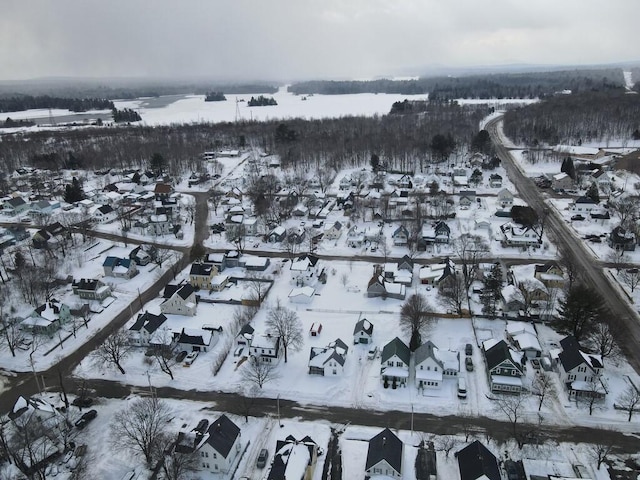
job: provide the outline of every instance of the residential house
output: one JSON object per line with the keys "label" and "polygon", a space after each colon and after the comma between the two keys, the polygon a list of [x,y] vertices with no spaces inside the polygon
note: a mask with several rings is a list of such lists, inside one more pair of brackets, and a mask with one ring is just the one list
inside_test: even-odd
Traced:
{"label": "residential house", "polygon": [[618,226],[613,229],[609,235],[608,240],[609,246],[615,250],[620,251],[634,251],[636,247],[636,235],[631,231],[626,229],[621,226]]}
{"label": "residential house", "polygon": [[270,259],[266,257],[248,256],[250,257],[245,258],[244,263],[244,267],[249,271],[265,271],[269,267],[270,263]]}
{"label": "residential house", "polygon": [[76,280],[74,279],[72,283],[72,289],[73,293],[83,299],[100,301],[101,302],[111,294],[111,290],[110,286],[106,285],[98,279],[84,279]]}
{"label": "residential house", "polygon": [[514,393],[519,394],[523,387],[521,378],[524,374],[524,369],[523,354],[522,354],[511,349],[504,340],[488,340],[483,343],[483,348],[491,391],[495,393]]}
{"label": "residential house", "polygon": [[347,234],[347,246],[351,248],[361,248],[365,241],[365,237],[364,232],[360,231],[356,225],[353,225],[349,230]]}
{"label": "residential house", "polygon": [[562,191],[571,189],[574,185],[574,180],[566,173],[562,172],[552,176],[551,183],[551,188],[557,191]]}
{"label": "residential house", "polygon": [[405,189],[409,189],[413,188],[413,180],[410,174],[404,174],[397,180],[396,181],[396,185],[398,188]]}
{"label": "residential house", "polygon": [[492,188],[501,188],[503,183],[503,177],[496,173],[494,173],[490,175],[489,180],[489,186]]}
{"label": "residential house", "polygon": [[136,247],[130,252],[129,257],[131,259],[139,266],[143,266],[147,265],[156,258],[157,252],[156,247],[152,245],[147,244],[143,244]]}
{"label": "residential house", "polygon": [[386,428],[369,440],[367,456],[365,466],[365,477],[374,479],[378,477],[385,478],[402,478],[403,442],[388,428]]}
{"label": "residential house", "polygon": [[399,246],[405,246],[408,244],[410,236],[409,232],[405,226],[401,225],[393,232],[392,237],[394,245]]}
{"label": "residential house", "polygon": [[459,205],[461,209],[469,209],[476,201],[476,192],[471,190],[463,190],[459,192]]}
{"label": "residential house", "polygon": [[563,288],[565,283],[564,272],[558,263],[554,261],[549,261],[544,264],[535,266],[534,277],[543,283],[546,288]]}
{"label": "residential house", "polygon": [[608,195],[611,191],[612,185],[612,180],[608,173],[602,169],[598,169],[591,173],[591,177],[592,181],[595,181],[600,191]]}
{"label": "residential house", "polygon": [[341,222],[337,221],[331,225],[327,225],[324,231],[323,238],[333,241],[339,239],[342,234],[343,226]]}
{"label": "residential house", "polygon": [[308,436],[298,440],[290,434],[285,440],[277,440],[276,447],[274,456],[267,480],[311,480],[314,474],[317,462],[318,452],[318,445]]}
{"label": "residential house", "polygon": [[509,222],[508,222],[500,226],[502,237],[501,243],[505,246],[512,246],[524,248],[529,247],[538,247],[542,244],[539,233],[534,228],[517,226]]}
{"label": "residential house", "polygon": [[315,288],[308,286],[300,287],[293,288],[290,292],[288,296],[289,301],[296,304],[307,304],[311,302],[315,294]]}
{"label": "residential house", "polygon": [[97,207],[92,211],[91,216],[97,223],[108,223],[114,221],[117,217],[117,212],[108,204]]}
{"label": "residential house", "polygon": [[456,271],[455,263],[448,257],[441,262],[442,263],[425,265],[425,266],[421,268],[419,272],[420,282],[425,285],[432,285],[436,286],[444,281],[448,282],[451,279],[455,279]]}
{"label": "residential house", "polygon": [[258,333],[254,332],[249,347],[249,354],[262,362],[269,363],[278,363],[281,353],[281,345],[280,336],[267,333]]}
{"label": "residential house", "polygon": [[155,201],[169,200],[173,192],[173,187],[166,183],[157,183],[154,188]]}
{"label": "residential house", "polygon": [[164,300],[160,306],[161,312],[167,314],[174,314],[192,316],[196,315],[197,300],[194,288],[189,284],[178,285],[170,284],[165,287],[163,296]]}
{"label": "residential house", "polygon": [[450,235],[451,233],[450,228],[444,221],[440,221],[433,223],[424,223],[421,230],[421,235],[418,244],[418,250],[425,250],[427,245],[434,244],[448,244],[450,240]]}
{"label": "residential house", "polygon": [[129,279],[137,275],[138,271],[137,267],[134,261],[128,258],[121,258],[113,256],[107,256],[103,263],[104,275],[117,278],[124,278]]}
{"label": "residential house", "polygon": [[9,216],[17,216],[23,214],[29,210],[30,204],[21,197],[13,197],[3,203],[3,213]]}
{"label": "residential house", "polygon": [[607,392],[604,384],[602,380],[602,374],[604,369],[603,360],[600,355],[592,354],[586,352],[582,350],[578,342],[574,336],[570,335],[560,341],[560,346],[562,350],[559,355],[559,372],[561,381],[565,387],[570,398],[593,397],[604,398]]}
{"label": "residential house", "polygon": [[215,474],[228,474],[232,471],[235,461],[239,458],[242,448],[240,428],[224,414],[211,423],[198,444],[199,458],[199,462],[201,470],[205,470]]}
{"label": "residential house", "polygon": [[391,298],[403,300],[406,296],[406,286],[399,283],[389,282],[383,275],[375,274],[370,280],[367,286],[367,296],[370,298],[380,297],[387,298]]}
{"label": "residential house", "polygon": [[381,356],[381,378],[385,388],[389,386],[395,389],[400,385],[405,386],[409,375],[410,358],[411,354],[408,346],[397,337],[384,346]]}
{"label": "residential house", "polygon": [[[165,347],[167,340],[171,340],[172,335],[167,330],[165,335],[159,335],[158,338],[153,338],[158,332],[161,326],[166,322],[167,318],[164,314],[155,315],[146,311],[143,314],[138,314],[137,318],[133,325],[129,328],[129,337],[132,344],[138,346],[148,347],[152,343],[156,345]],[[154,341],[151,342],[152,337]]]}
{"label": "residential house", "polygon": [[324,269],[317,256],[309,254],[305,254],[300,256],[295,260],[291,262],[290,269],[292,273],[292,282],[297,286],[314,286],[324,275]]}
{"label": "residential house", "polygon": [[275,243],[284,241],[287,233],[285,228],[282,226],[276,226],[269,234],[267,240],[270,243]]}
{"label": "residential house", "polygon": [[191,265],[189,276],[189,282],[192,287],[200,289],[210,290],[212,287],[212,279],[218,275],[218,269],[212,264],[208,263],[196,262]]}
{"label": "residential house", "polygon": [[32,240],[33,247],[37,249],[48,249],[52,250],[65,244],[70,237],[70,234],[68,230],[58,222],[55,222],[39,230],[33,235]]}
{"label": "residential house", "polygon": [[249,324],[245,324],[240,331],[236,336],[236,342],[238,346],[242,346],[247,347],[250,345],[254,332],[254,328]]}
{"label": "residential house", "polygon": [[27,397],[19,396],[11,410],[7,415],[14,424],[24,426],[34,420],[39,423],[50,427],[56,425],[64,420],[54,406],[45,400],[37,397]]}
{"label": "residential house", "polygon": [[486,448],[483,444],[476,440],[461,450],[455,453],[458,463],[460,475],[460,480],[501,480],[502,478],[498,462],[494,454]]}
{"label": "residential house", "polygon": [[443,351],[434,345],[431,341],[427,341],[415,350],[414,354],[415,374],[416,387],[431,389],[440,387],[444,378],[453,378],[457,377],[459,370],[459,352]]}
{"label": "residential house", "polygon": [[29,316],[20,322],[20,328],[29,331],[33,334],[51,335],[70,319],[71,315],[69,306],[54,299],[53,299],[34,309]]}
{"label": "residential house", "polygon": [[[220,274],[227,267],[227,254],[223,253],[212,253],[207,255],[205,262],[214,265]],[[237,266],[237,261],[235,266]]]}
{"label": "residential house", "polygon": [[348,352],[348,346],[342,340],[338,338],[325,347],[311,347],[309,362],[308,361],[309,374],[328,376],[342,375],[344,372],[344,365],[346,360],[346,356]]}
{"label": "residential house", "polygon": [[542,353],[541,345],[540,345],[534,325],[532,323],[516,321],[507,321],[506,330],[507,339],[521,352],[524,353],[525,359],[539,358]]}
{"label": "residential house", "polygon": [[503,209],[509,209],[513,206],[514,200],[514,196],[509,190],[505,188],[498,192],[497,198],[497,202],[499,206]]}
{"label": "residential house", "polygon": [[368,345],[372,343],[374,325],[370,321],[364,318],[357,321],[355,325],[353,334],[354,340],[354,344],[363,344]]}
{"label": "residential house", "polygon": [[582,196],[575,200],[573,204],[569,208],[570,211],[576,213],[588,213],[598,207],[598,202],[596,202],[590,198],[586,197],[587,196]]}
{"label": "residential house", "polygon": [[208,329],[186,328],[183,327],[180,332],[174,332],[174,341],[177,345],[178,350],[190,352],[194,351],[201,352],[206,352],[217,344],[218,337],[214,335],[213,329]]}

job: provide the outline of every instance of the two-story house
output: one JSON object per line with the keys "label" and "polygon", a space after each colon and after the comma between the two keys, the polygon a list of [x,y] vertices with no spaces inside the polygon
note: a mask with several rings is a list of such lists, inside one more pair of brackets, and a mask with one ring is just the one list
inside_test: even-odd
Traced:
{"label": "two-story house", "polygon": [[369,442],[365,467],[365,474],[367,478],[377,479],[377,477],[384,478],[402,478],[403,443],[390,429],[386,428],[370,439]]}
{"label": "two-story house", "polygon": [[111,291],[110,286],[106,285],[98,279],[84,279],[76,280],[74,279],[72,283],[72,290],[74,294],[79,296],[81,299],[102,301],[110,295]]}
{"label": "two-story house", "polygon": [[574,336],[570,335],[560,341],[560,346],[562,350],[558,357],[560,378],[565,387],[570,398],[591,397],[604,398],[607,392],[604,384],[602,380],[602,375],[604,367],[602,357],[599,355],[587,353],[581,350],[579,343]]}
{"label": "two-story house", "polygon": [[308,364],[309,374],[325,376],[333,376],[342,375],[344,371],[344,365],[346,361],[346,356],[348,352],[348,346],[342,340],[338,338],[325,347],[312,347],[310,351],[310,356]]}
{"label": "two-story house", "polygon": [[279,361],[281,354],[281,345],[280,336],[267,333],[260,333],[254,332],[249,345],[249,354],[262,362],[269,363],[276,363]]}
{"label": "two-story house", "polygon": [[189,275],[189,283],[195,288],[208,290],[212,288],[212,280],[218,273],[217,267],[210,263],[197,262],[192,264]]}
{"label": "two-story house", "polygon": [[372,343],[374,326],[370,321],[364,318],[356,322],[354,329],[353,336],[354,340],[354,344],[363,344],[367,345]]}
{"label": "two-story house", "polygon": [[513,205],[514,201],[514,197],[512,193],[507,189],[503,189],[498,192],[497,198],[497,202],[499,206],[503,209],[510,209]]}
{"label": "two-story house", "polygon": [[460,476],[460,480],[501,480],[502,478],[497,459],[493,453],[486,448],[483,444],[476,440],[461,450],[455,453],[458,463]]}
{"label": "two-story house", "polygon": [[298,257],[298,258],[291,262],[290,268],[292,276],[292,281],[297,287],[310,286],[314,286],[323,274],[322,264],[317,256],[309,254],[305,254]]}
{"label": "two-story house", "polygon": [[405,226],[401,225],[393,232],[392,237],[394,245],[399,246],[405,246],[408,244],[410,236],[409,232]]}
{"label": "two-story house", "polygon": [[546,288],[563,288],[565,283],[564,272],[558,263],[554,261],[549,261],[544,264],[535,266],[534,277],[543,283]]}
{"label": "two-story house", "polygon": [[384,346],[381,356],[381,379],[385,388],[391,387],[395,389],[400,385],[405,386],[409,375],[409,370],[411,353],[408,346],[397,337]]}
{"label": "two-story house", "polygon": [[160,306],[162,314],[173,314],[193,316],[196,314],[197,300],[193,287],[189,284],[176,285],[170,284],[165,287],[163,296],[164,300]]}
{"label": "two-story house", "polygon": [[459,352],[445,351],[441,350],[430,341],[427,341],[415,350],[414,354],[415,376],[416,386],[419,388],[426,388],[430,389],[439,388],[444,378],[456,378],[459,371]]}
{"label": "two-story house", "polygon": [[[136,321],[129,329],[129,338],[131,343],[136,346],[141,346],[145,347],[150,346],[150,341],[153,336],[164,323],[166,322],[167,318],[164,314],[157,315],[144,311],[146,312],[138,315]],[[153,343],[158,346],[158,341]],[[166,337],[171,338],[169,334]]]}
{"label": "two-story house", "polygon": [[488,340],[483,343],[483,349],[486,362],[487,374],[492,392],[501,393],[514,393],[519,394],[523,387],[521,378],[524,374],[524,357],[522,353],[512,350],[504,340]]}

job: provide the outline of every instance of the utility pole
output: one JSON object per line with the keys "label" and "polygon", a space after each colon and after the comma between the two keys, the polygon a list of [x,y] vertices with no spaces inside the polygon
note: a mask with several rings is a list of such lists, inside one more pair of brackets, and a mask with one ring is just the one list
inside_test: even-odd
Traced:
{"label": "utility pole", "polygon": [[277,396],[277,415],[279,426],[281,429],[283,426],[282,422],[281,424],[280,409],[280,405],[279,403],[280,397],[279,393]]}

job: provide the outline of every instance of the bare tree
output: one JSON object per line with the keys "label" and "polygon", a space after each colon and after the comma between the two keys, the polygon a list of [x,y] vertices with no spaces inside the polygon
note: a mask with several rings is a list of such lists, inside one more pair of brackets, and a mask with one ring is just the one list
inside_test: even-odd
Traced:
{"label": "bare tree", "polygon": [[446,458],[448,458],[451,451],[457,447],[458,441],[455,436],[451,435],[440,435],[435,438],[434,444],[436,451],[444,452]]}
{"label": "bare tree", "polygon": [[600,377],[597,376],[586,383],[584,390],[584,394],[580,397],[576,397],[576,403],[578,401],[588,409],[590,416],[596,409],[601,401],[604,390]]}
{"label": "bare tree", "polygon": [[619,219],[620,224],[623,228],[627,228],[631,227],[632,222],[637,214],[639,206],[638,199],[637,197],[627,196],[614,201],[609,200],[609,206],[615,213]]}
{"label": "bare tree", "polygon": [[511,432],[514,439],[518,444],[518,448],[522,448],[526,442],[526,438],[521,424],[522,418],[526,410],[526,400],[527,396],[524,393],[519,395],[503,395],[493,398],[495,410],[499,413],[502,413],[507,419],[511,426]]}
{"label": "bare tree", "polygon": [[55,429],[48,427],[42,422],[38,421],[36,416],[27,413],[14,420],[14,426],[9,437],[8,448],[12,460],[16,467],[28,478],[42,480],[46,479],[47,459],[59,452],[59,441]]}
{"label": "bare tree", "polygon": [[0,321],[2,325],[2,340],[0,344],[3,348],[8,348],[12,356],[15,357],[16,349],[26,341],[26,337],[24,332],[20,327],[20,323],[15,319],[6,319],[0,310]]}
{"label": "bare tree", "polygon": [[106,365],[111,365],[117,367],[122,374],[126,373],[121,364],[121,362],[129,356],[132,350],[129,336],[127,332],[121,329],[120,329],[108,337],[92,354],[93,358],[97,365],[103,367]]}
{"label": "bare tree", "polygon": [[247,234],[246,233],[246,228],[244,224],[231,224],[226,227],[225,234],[227,241],[233,244],[238,252],[241,254],[244,252],[246,241]]}
{"label": "bare tree", "polygon": [[621,353],[612,331],[614,327],[604,322],[600,322],[595,325],[593,330],[587,339],[590,347],[603,358],[617,358]]}
{"label": "bare tree", "polygon": [[162,445],[161,441],[166,431],[168,423],[171,417],[171,410],[166,403],[156,398],[140,398],[132,401],[127,407],[116,412],[110,425],[111,433],[111,444],[115,450],[128,450],[143,453],[148,466],[151,466],[153,461]]}
{"label": "bare tree", "polygon": [[[178,364],[172,350],[168,348],[152,348],[153,356],[162,372],[168,374],[172,381],[174,379],[173,368]],[[172,336],[171,331],[165,328],[162,332],[158,334],[156,338],[159,343],[163,346],[171,344]]]}
{"label": "bare tree", "polygon": [[294,311],[284,307],[278,298],[275,306],[269,310],[267,317],[266,324],[275,334],[279,336],[284,352],[285,363],[287,363],[289,350],[295,352],[300,351],[304,343],[302,324],[298,316]]}
{"label": "bare tree", "polygon": [[538,371],[532,383],[532,394],[538,397],[538,411],[541,411],[542,405],[549,401],[554,399],[556,394],[552,377],[546,371]]}
{"label": "bare tree", "polygon": [[252,278],[248,279],[248,284],[250,292],[251,300],[255,300],[259,306],[261,305],[269,289],[269,282],[265,279],[263,275],[259,274],[254,274]]}
{"label": "bare tree", "polygon": [[625,284],[630,288],[632,293],[633,293],[635,289],[640,283],[640,269],[636,268],[629,269],[625,269],[620,273],[620,277]]}
{"label": "bare tree", "polygon": [[567,290],[571,289],[578,279],[580,274],[580,268],[571,255],[565,252],[561,252],[559,263],[563,269],[568,281],[566,286]]}
{"label": "bare tree", "polygon": [[266,384],[273,380],[277,379],[278,377],[274,364],[260,361],[261,360],[254,356],[249,356],[242,369],[241,373],[243,380],[261,389]]}
{"label": "bare tree", "polygon": [[466,298],[464,283],[462,276],[458,274],[455,274],[440,282],[439,289],[439,301],[444,306],[453,311],[458,315],[462,315],[463,311],[463,303]]}
{"label": "bare tree", "polygon": [[415,351],[422,343],[422,334],[428,325],[429,326],[432,320],[431,314],[433,310],[424,296],[420,294],[412,294],[401,307],[400,318],[400,327],[410,335],[410,347],[411,351]]}
{"label": "bare tree", "polygon": [[199,458],[197,450],[190,451],[186,452],[182,451],[177,451],[176,447],[177,439],[175,435],[165,433],[160,437],[159,444],[162,447],[157,450],[163,452],[162,467],[165,480],[185,480],[192,473],[197,471],[199,466]]}
{"label": "bare tree", "polygon": [[469,312],[471,313],[470,298],[469,292],[472,284],[476,279],[478,274],[480,262],[485,257],[489,250],[487,243],[483,238],[477,235],[472,235],[467,233],[460,236],[454,243],[454,250],[461,264],[463,284]]}
{"label": "bare tree", "polygon": [[623,249],[613,250],[609,252],[606,257],[607,262],[611,264],[615,268],[617,273],[619,273],[623,265],[628,262],[628,258]]}
{"label": "bare tree", "polygon": [[628,421],[630,422],[634,413],[640,406],[640,391],[633,384],[629,384],[618,397],[616,400],[616,404],[622,409],[628,413]]}
{"label": "bare tree", "polygon": [[[589,444],[588,449],[588,453],[592,459],[596,462],[598,471],[602,464],[607,458],[613,449],[614,445],[612,441],[607,441],[608,435],[594,435],[595,442]],[[611,431],[604,430],[608,433]]]}

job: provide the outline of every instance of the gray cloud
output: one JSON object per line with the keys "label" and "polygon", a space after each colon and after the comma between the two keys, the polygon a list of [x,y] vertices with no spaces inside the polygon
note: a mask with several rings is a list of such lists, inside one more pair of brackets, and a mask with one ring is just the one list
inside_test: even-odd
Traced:
{"label": "gray cloud", "polygon": [[16,79],[45,76],[203,76],[224,79],[252,79],[347,78],[411,72],[422,73],[428,65],[472,66],[514,63],[579,64],[636,60],[640,34],[634,23],[640,12],[638,0],[538,0],[531,2],[516,0],[494,0],[482,2],[475,0],[181,0],[55,0],[4,0],[0,15],[0,79]]}

